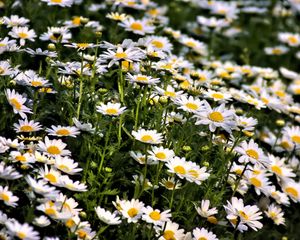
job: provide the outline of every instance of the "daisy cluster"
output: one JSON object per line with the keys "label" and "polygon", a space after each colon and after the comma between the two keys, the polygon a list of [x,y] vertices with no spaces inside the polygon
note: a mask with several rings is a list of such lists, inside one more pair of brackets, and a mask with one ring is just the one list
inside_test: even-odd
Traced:
{"label": "daisy cluster", "polygon": [[300,53],[300,29],[295,26],[300,9],[299,1],[228,1],[184,0],[172,1],[126,0],[87,1],[79,0],[34,0],[30,1],[0,1],[0,10],[6,13],[0,19],[0,101],[2,108],[0,121],[0,239],[48,240],[71,239],[85,240],[104,239],[214,240],[221,239],[258,239],[267,235],[273,238],[293,237],[294,222],[300,215],[296,205],[300,202],[300,103],[300,74],[297,70]]}

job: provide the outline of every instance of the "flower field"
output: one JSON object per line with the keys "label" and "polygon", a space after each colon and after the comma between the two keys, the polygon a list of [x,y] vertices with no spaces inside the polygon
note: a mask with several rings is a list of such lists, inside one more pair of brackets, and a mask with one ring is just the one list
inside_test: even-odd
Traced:
{"label": "flower field", "polygon": [[296,0],[278,1],[274,0],[258,1],[154,0],[0,0],[0,240],[14,239],[33,240],[156,239],[160,240],[275,239],[299,239],[300,233],[300,52],[300,3]]}

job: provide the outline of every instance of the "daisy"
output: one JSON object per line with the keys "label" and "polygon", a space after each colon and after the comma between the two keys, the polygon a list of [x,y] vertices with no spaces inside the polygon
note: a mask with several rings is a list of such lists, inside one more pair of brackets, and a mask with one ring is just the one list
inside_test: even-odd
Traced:
{"label": "daisy", "polygon": [[35,162],[35,159],[33,154],[28,152],[27,152],[23,154],[21,152],[17,151],[12,151],[11,150],[10,155],[12,162],[18,162],[22,164],[23,165],[30,165],[30,164]]}
{"label": "daisy", "polygon": [[161,212],[161,211],[157,209],[154,209],[150,206],[146,206],[148,207],[144,207],[142,211],[143,211],[142,219],[148,223],[152,223],[155,225],[160,225],[160,226],[164,225],[165,222],[170,221],[171,214],[170,211],[172,210],[168,210]]}
{"label": "daisy", "polygon": [[36,231],[34,231],[33,227],[31,227],[28,223],[20,224],[17,220],[13,219],[6,222],[5,225],[8,231],[9,235],[13,236],[11,237],[16,237],[23,240],[40,240],[39,233]]}
{"label": "daisy", "polygon": [[282,32],[278,34],[278,37],[279,41],[280,41],[287,44],[292,47],[296,47],[300,45],[300,34],[289,33],[287,32]]}
{"label": "daisy", "polygon": [[42,129],[42,127],[39,122],[35,122],[34,120],[27,121],[29,120],[26,118],[23,120],[19,120],[18,123],[16,123],[13,125],[15,130],[17,133],[24,132],[31,133],[29,132],[34,132],[38,131]]}
{"label": "daisy", "polygon": [[193,231],[193,233],[194,239],[199,240],[199,239],[202,240],[218,240],[217,236],[211,232],[207,230],[204,228],[198,229],[200,228],[195,228]]}
{"label": "daisy", "polygon": [[127,80],[132,83],[136,83],[145,84],[154,85],[159,82],[160,82],[160,79],[158,78],[152,78],[151,76],[147,76],[142,74],[132,75],[129,73],[127,73],[127,75],[126,80]]}
{"label": "daisy", "polygon": [[210,209],[209,207],[210,205],[210,201],[208,200],[202,200],[201,203],[201,207],[194,206],[197,212],[201,217],[206,218],[208,222],[215,224],[217,223],[217,220],[215,216],[212,216],[218,213],[218,211],[215,207]]}
{"label": "daisy", "polygon": [[32,189],[32,190],[38,194],[44,195],[47,196],[54,196],[58,195],[58,191],[56,191],[55,187],[47,185],[47,181],[46,181],[43,179],[37,180],[28,175],[25,178],[25,179],[28,184]]}
{"label": "daisy", "polygon": [[150,45],[152,48],[158,51],[162,51],[169,52],[171,51],[173,47],[168,38],[167,37],[157,36],[150,36],[145,39],[145,43],[144,44],[146,47]]}
{"label": "daisy", "polygon": [[190,170],[189,165],[185,158],[180,158],[176,156],[175,157],[170,159],[166,164],[166,165],[168,168],[168,172],[173,173],[175,173],[178,177],[182,179],[188,176],[188,171]]}
{"label": "daisy", "polygon": [[110,60],[110,62],[108,64],[108,68],[109,68],[116,63],[120,61],[137,62],[141,61],[141,59],[145,58],[145,54],[141,49],[134,47],[129,47],[126,49],[124,49],[124,48],[120,46],[115,49],[106,49],[108,50],[99,56],[105,60]]}
{"label": "daisy", "polygon": [[3,17],[4,23],[9,28],[15,27],[26,26],[30,21],[29,19],[22,17],[17,16],[19,15],[12,15],[9,17],[5,16]]}
{"label": "daisy", "polygon": [[222,128],[226,131],[230,133],[231,133],[232,128],[234,128],[236,124],[235,119],[234,121],[235,115],[235,114],[234,110],[229,110],[225,109],[225,104],[220,105],[220,106],[213,109],[211,107],[207,101],[204,101],[204,106],[203,110],[196,112],[196,118],[199,120],[194,124],[199,125],[209,125],[209,128],[211,132],[215,131],[217,127],[221,127]]}
{"label": "daisy", "polygon": [[274,47],[268,47],[264,48],[264,52],[268,55],[282,55],[288,52],[289,50],[290,49],[285,46],[276,46]]}
{"label": "daisy", "polygon": [[[139,163],[144,165],[146,162],[146,155],[141,153],[142,152],[136,151],[138,152],[130,151],[129,154],[131,157]],[[157,163],[152,160],[153,159],[148,158],[147,159],[147,165],[155,164]]]}
{"label": "daisy", "polygon": [[82,171],[82,168],[77,168],[79,164],[75,162],[74,161],[74,160],[66,156],[67,157],[56,156],[54,166],[59,170],[65,173],[72,175],[76,174]]}
{"label": "daisy", "polygon": [[64,137],[68,136],[73,137],[75,137],[80,134],[80,132],[78,128],[74,127],[66,126],[62,126],[60,125],[56,126],[52,125],[51,128],[52,129],[46,129],[46,133],[47,131],[49,135],[53,136]]}
{"label": "daisy", "polygon": [[218,19],[215,17],[205,18],[207,17],[202,16],[198,16],[197,19],[197,21],[200,25],[208,27],[214,29],[221,29],[221,28],[229,26],[229,21],[228,21],[225,19]]}
{"label": "daisy", "polygon": [[35,217],[32,223],[36,226],[41,227],[45,227],[50,225],[51,223],[50,221],[46,216],[42,215],[38,217]]}
{"label": "daisy", "polygon": [[39,171],[39,177],[43,179],[53,185],[57,186],[61,186],[61,173],[52,167],[49,169],[47,165],[45,165],[43,170],[43,168],[40,168]]}
{"label": "daisy", "polygon": [[26,25],[25,27],[13,27],[11,31],[8,34],[12,37],[18,39],[20,39],[20,45],[23,46],[25,45],[25,41],[28,40],[33,42],[36,37],[36,34],[34,30],[33,29],[29,29]]}
{"label": "daisy", "polygon": [[122,114],[126,109],[126,107],[121,107],[121,104],[119,103],[114,103],[108,102],[107,104],[101,103],[99,104],[101,105],[96,107],[96,111],[104,115],[113,116],[118,116]]}
{"label": "daisy", "polygon": [[7,51],[12,47],[16,45],[16,40],[11,40],[7,37],[3,38],[4,39],[0,38],[0,54],[1,54],[6,51]]}
{"label": "daisy", "polygon": [[224,90],[220,91],[216,91],[209,89],[203,94],[206,96],[206,97],[211,99],[217,102],[225,103],[230,100],[231,100],[232,97],[230,93],[228,93],[225,91]]}
{"label": "daisy", "polygon": [[245,131],[253,131],[258,122],[257,119],[253,118],[254,117],[237,116],[236,118],[237,126],[242,128]]}
{"label": "daisy", "polygon": [[254,205],[254,206],[249,205],[245,206],[243,200],[244,199],[239,199],[235,197],[231,198],[231,202],[227,201],[227,205],[224,206],[225,210],[227,214],[227,218],[234,227],[238,224],[237,228],[240,232],[247,231],[249,227],[256,231],[264,226],[258,220],[262,219],[262,215],[261,217],[262,212],[259,211],[258,207]]}
{"label": "daisy", "polygon": [[82,131],[93,133],[95,132],[95,127],[94,129],[91,123],[83,123],[78,120],[79,119],[73,118],[72,117],[73,122],[77,128],[81,130]]}
{"label": "daisy", "polygon": [[194,113],[201,110],[203,108],[204,102],[199,100],[200,99],[194,98],[191,96],[188,97],[188,98],[184,95],[182,95],[180,96],[174,100],[174,103],[180,106],[178,108],[188,112],[190,112]]}
{"label": "daisy", "polygon": [[132,134],[136,140],[140,141],[144,143],[153,144],[158,144],[162,143],[163,137],[161,133],[157,133],[157,131],[155,130],[150,130],[140,129],[137,131],[132,131]]}
{"label": "daisy", "polygon": [[83,227],[77,230],[76,229],[75,236],[76,234],[78,238],[76,239],[89,240],[95,239],[96,235],[96,232],[92,231],[92,229],[88,226],[84,227]]}
{"label": "daisy", "polygon": [[4,163],[6,162],[1,162],[0,165],[0,177],[1,179],[10,180],[14,180],[22,177],[24,175],[22,175],[18,172],[17,172],[15,168],[11,166],[8,166]]}
{"label": "daisy", "polygon": [[163,147],[160,147],[152,146],[151,150],[148,150],[149,155],[149,159],[153,160],[154,161],[160,161],[165,162],[174,157],[175,155],[174,151]]}
{"label": "daisy", "polygon": [[74,2],[74,0],[41,0],[42,2],[46,2],[48,6],[54,6],[56,5],[62,7],[71,7]]}
{"label": "daisy", "polygon": [[15,207],[18,205],[17,202],[19,199],[18,197],[14,196],[12,192],[8,190],[8,186],[2,187],[1,185],[0,187],[0,200],[4,201],[4,204],[8,206]]}
{"label": "daisy", "polygon": [[207,54],[207,47],[204,43],[194,39],[195,38],[188,37],[184,35],[178,40],[182,43],[182,44],[192,49],[197,53],[201,55],[206,56]]}
{"label": "daisy", "polygon": [[269,170],[275,174],[275,175],[281,179],[292,178],[296,177],[296,175],[290,167],[289,169],[289,166],[285,164],[285,159],[281,159],[270,154],[268,154],[268,157],[270,161],[270,165],[268,166]]}
{"label": "daisy", "polygon": [[0,76],[12,76],[14,75],[16,71],[12,68],[11,67],[10,63],[7,61],[0,61]]}
{"label": "daisy", "polygon": [[60,139],[58,140],[55,139],[50,141],[48,137],[45,137],[45,142],[39,141],[38,145],[38,149],[44,152],[48,155],[51,156],[55,156],[60,155],[62,156],[69,155],[72,153],[68,150],[65,150],[65,146],[66,148],[67,144],[63,143]]}
{"label": "daisy", "polygon": [[72,37],[72,35],[66,27],[47,27],[48,31],[42,34],[41,33],[40,40],[45,41],[50,41],[54,43],[59,43],[57,42],[63,43],[67,43]]}
{"label": "daisy", "polygon": [[75,48],[78,50],[84,50],[88,48],[94,48],[98,46],[100,46],[92,43],[88,43],[82,42],[80,43],[72,43],[63,45],[66,47]]}
{"label": "daisy", "polygon": [[115,213],[111,213],[111,212],[104,209],[99,206],[94,208],[98,217],[101,221],[109,225],[117,225],[121,223],[120,217],[118,217]]}
{"label": "daisy", "polygon": [[178,98],[179,96],[183,94],[183,91],[179,91],[175,92],[177,91],[172,87],[174,86],[168,85],[167,85],[166,89],[163,89],[157,86],[156,85],[155,89],[158,93],[159,94],[163,96],[164,96],[174,99]]}
{"label": "daisy", "polygon": [[298,126],[293,126],[289,127],[285,127],[283,131],[284,131],[284,135],[286,136],[291,140],[295,147],[299,147],[300,145],[300,127]]}
{"label": "daisy", "polygon": [[87,186],[83,183],[78,182],[80,181],[75,181],[71,180],[68,176],[61,176],[60,179],[60,186],[68,189],[72,191],[80,192],[84,192],[87,191]]}
{"label": "daisy", "polygon": [[173,177],[168,177],[168,179],[163,178],[159,184],[167,189],[172,191],[176,189],[180,189],[182,185],[179,181],[175,180],[175,178]]}
{"label": "daisy", "polygon": [[145,19],[137,20],[131,17],[127,18],[118,24],[122,27],[127,31],[129,31],[139,35],[143,35],[153,33],[155,29],[155,27],[150,24],[148,19]]}
{"label": "daisy", "polygon": [[139,201],[140,200],[133,199],[130,201],[121,201],[120,204],[120,209],[121,207],[120,213],[121,213],[123,217],[127,219],[128,223],[132,223],[131,222],[135,223],[141,218],[143,213],[144,203]]}
{"label": "daisy", "polygon": [[270,187],[270,182],[265,173],[264,175],[263,173],[257,174],[253,171],[251,171],[247,170],[244,175],[245,175],[245,179],[247,180],[249,184],[253,185],[255,187],[255,191],[259,196],[262,191],[265,195],[268,195]]}
{"label": "daisy", "polygon": [[269,205],[267,210],[265,212],[266,215],[273,220],[276,225],[281,225],[279,224],[285,225],[285,222],[284,213],[281,208],[273,203],[274,204]]}
{"label": "daisy", "polygon": [[255,143],[253,139],[251,139],[248,144],[245,140],[239,146],[235,147],[235,151],[241,155],[238,160],[240,163],[249,162],[249,161],[253,164],[259,163],[263,165],[269,165],[269,161],[267,157],[264,154],[262,150],[263,149],[260,149],[257,143]]}
{"label": "daisy", "polygon": [[155,227],[157,237],[160,236],[158,239],[159,240],[163,240],[180,239],[184,239],[185,236],[184,231],[183,229],[180,229],[178,224],[174,222],[168,221],[162,226],[159,226]]}
{"label": "daisy", "polygon": [[129,16],[124,13],[121,13],[121,14],[117,12],[110,12],[112,13],[108,13],[106,16],[107,18],[117,21],[121,21],[121,22],[128,18]]}
{"label": "daisy", "polygon": [[289,179],[290,180],[284,181],[282,182],[282,186],[281,186],[284,193],[285,193],[295,202],[300,202],[300,185],[299,183]]}
{"label": "daisy", "polygon": [[27,118],[26,114],[24,113],[32,113],[30,109],[23,104],[27,101],[27,98],[18,93],[14,90],[6,89],[5,92],[6,97],[9,103],[13,108],[14,113],[17,114],[18,112],[23,119]]}
{"label": "daisy", "polygon": [[26,48],[25,51],[26,52],[31,55],[34,56],[44,56],[52,58],[56,58],[58,56],[56,52],[46,50],[42,50],[41,48],[34,49],[36,50],[30,48]]}

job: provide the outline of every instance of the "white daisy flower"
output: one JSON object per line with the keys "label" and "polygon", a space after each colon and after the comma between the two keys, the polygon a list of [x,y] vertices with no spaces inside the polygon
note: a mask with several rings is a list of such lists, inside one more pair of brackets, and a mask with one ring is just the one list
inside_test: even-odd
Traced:
{"label": "white daisy flower", "polygon": [[0,200],[2,200],[3,201],[5,205],[13,207],[16,207],[18,204],[17,203],[19,199],[18,197],[14,196],[12,192],[10,190],[9,192],[8,186],[2,187],[4,186],[0,186]]}
{"label": "white daisy flower", "polygon": [[23,46],[25,45],[25,41],[28,40],[34,42],[36,37],[36,34],[34,30],[33,29],[29,29],[26,25],[25,27],[13,27],[11,31],[8,34],[12,37],[18,39],[20,39],[20,45]]}
{"label": "white daisy flower", "polygon": [[118,217],[115,213],[111,213],[111,212],[104,209],[99,206],[94,208],[98,217],[101,221],[109,225],[117,225],[121,223],[120,217]]}
{"label": "white daisy flower", "polygon": [[135,223],[141,218],[143,213],[144,203],[139,201],[138,199],[133,199],[130,201],[121,201],[120,204],[120,213],[121,213],[123,217],[127,219],[128,223],[132,223],[131,222]]}
{"label": "white daisy flower", "polygon": [[193,235],[195,240],[218,240],[217,236],[213,233],[209,231],[204,228],[198,229],[200,228],[195,228],[193,231]]}
{"label": "white daisy flower", "polygon": [[281,208],[282,207],[277,206],[273,203],[274,204],[269,205],[267,211],[266,209],[265,213],[267,216],[267,217],[272,219],[276,225],[281,225],[279,224],[285,225],[285,222],[284,213]]}
{"label": "white daisy flower", "polygon": [[161,133],[157,133],[157,131],[155,130],[150,130],[140,129],[137,131],[132,131],[132,135],[136,138],[135,139],[144,143],[153,144],[158,144],[162,143],[163,137]]}
{"label": "white daisy flower", "polygon": [[80,134],[80,132],[78,128],[70,126],[62,126],[60,125],[56,126],[52,125],[51,128],[46,129],[46,133],[47,131],[49,135],[61,137],[65,137],[69,136],[71,137],[75,137]]}
{"label": "white daisy flower", "polygon": [[13,108],[14,113],[17,114],[18,112],[23,119],[27,118],[26,114],[24,113],[32,113],[31,109],[27,107],[24,105],[27,100],[28,99],[22,96],[22,95],[18,93],[14,90],[6,89],[5,92],[6,97],[9,103]]}
{"label": "white daisy flower", "polygon": [[147,19],[145,19],[137,20],[131,17],[129,18],[127,18],[118,24],[122,27],[127,31],[129,31],[139,35],[143,35],[153,33],[155,29],[155,27],[151,25],[149,20]]}
{"label": "white daisy flower", "polygon": [[155,225],[160,225],[160,226],[164,225],[165,222],[170,221],[171,215],[171,210],[167,210],[162,212],[161,211],[157,209],[154,209],[150,206],[146,206],[148,207],[144,207],[142,211],[143,211],[142,219],[148,223],[152,223]]}
{"label": "white daisy flower", "polygon": [[104,115],[113,116],[118,116],[122,114],[126,109],[126,107],[121,107],[121,105],[120,103],[116,103],[108,102],[107,104],[101,103],[99,104],[101,105],[96,107],[96,111]]}
{"label": "white daisy flower", "polygon": [[50,156],[58,156],[56,155],[66,156],[71,155],[71,152],[69,150],[65,150],[65,146],[66,148],[67,144],[63,143],[60,139],[56,140],[58,139],[49,140],[49,139],[46,135],[45,140],[45,142],[41,141],[39,141],[38,145],[38,149],[42,151],[46,154]]}
{"label": "white daisy flower", "polygon": [[153,78],[150,76],[144,75],[142,74],[132,75],[129,73],[127,73],[126,77],[126,81],[127,80],[132,83],[138,83],[143,84],[154,85],[159,82],[160,82],[160,79],[158,78]]}
{"label": "white daisy flower", "polygon": [[17,220],[13,219],[14,220],[7,221],[5,224],[6,227],[10,236],[16,237],[23,240],[40,240],[39,233],[36,231],[34,231],[33,227],[28,224],[29,223],[20,224]]}
{"label": "white daisy flower", "polygon": [[220,106],[213,109],[211,107],[207,101],[203,101],[204,105],[204,106],[203,110],[198,111],[195,116],[198,119],[195,124],[198,125],[209,125],[209,131],[214,132],[218,126],[222,128],[229,133],[231,133],[232,129],[236,126],[235,118],[235,114],[234,110],[229,110],[225,109],[225,104],[220,105]]}

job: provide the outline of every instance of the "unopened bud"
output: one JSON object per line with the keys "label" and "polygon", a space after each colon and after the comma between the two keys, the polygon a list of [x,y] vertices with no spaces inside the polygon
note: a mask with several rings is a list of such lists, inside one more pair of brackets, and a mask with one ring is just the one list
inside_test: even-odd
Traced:
{"label": "unopened bud", "polygon": [[48,48],[49,51],[56,51],[56,47],[55,44],[51,43],[49,43],[47,48]]}
{"label": "unopened bud", "polygon": [[183,151],[188,152],[192,150],[193,149],[189,146],[183,146],[182,150],[183,148]]}
{"label": "unopened bud", "polygon": [[210,149],[208,145],[206,145],[202,147],[201,150],[202,151],[208,151]]}
{"label": "unopened bud", "polygon": [[277,120],[276,121],[276,125],[282,127],[285,125],[285,121],[283,119],[279,119]]}
{"label": "unopened bud", "polygon": [[82,211],[79,213],[79,215],[80,217],[85,219],[87,216],[86,212]]}
{"label": "unopened bud", "polygon": [[92,169],[96,169],[98,166],[98,164],[96,162],[92,161],[90,165]]}
{"label": "unopened bud", "polygon": [[112,172],[112,168],[106,167],[105,166],[105,170],[107,173],[111,173]]}
{"label": "unopened bud", "polygon": [[81,17],[80,20],[81,23],[84,24],[88,23],[89,22],[89,18]]}

